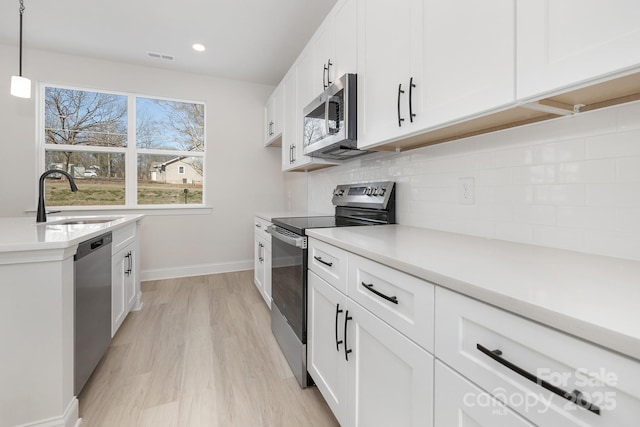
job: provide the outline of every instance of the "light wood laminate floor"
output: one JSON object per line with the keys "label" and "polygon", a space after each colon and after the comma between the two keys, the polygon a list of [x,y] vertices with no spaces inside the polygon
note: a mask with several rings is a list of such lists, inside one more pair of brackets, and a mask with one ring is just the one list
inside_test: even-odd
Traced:
{"label": "light wood laminate floor", "polygon": [[316,387],[300,389],[271,333],[269,311],[253,283],[253,271],[239,272],[142,283],[144,305],[142,311],[130,313],[116,335],[102,360],[79,397],[83,427],[100,426],[118,427],[135,426],[186,426],[229,427],[339,426]]}

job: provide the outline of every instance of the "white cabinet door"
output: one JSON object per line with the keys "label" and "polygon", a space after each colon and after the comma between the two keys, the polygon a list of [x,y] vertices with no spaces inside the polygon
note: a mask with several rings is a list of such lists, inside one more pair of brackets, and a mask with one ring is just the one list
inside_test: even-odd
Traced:
{"label": "white cabinet door", "polygon": [[127,314],[134,307],[136,295],[137,271],[136,265],[137,259],[136,246],[133,242],[124,249],[124,292],[125,310]]}
{"label": "white cabinet door", "polygon": [[265,264],[264,260],[265,242],[263,238],[257,235],[256,234],[254,241],[254,283],[261,294],[264,294],[265,278]]}
{"label": "white cabinet door", "polygon": [[329,75],[332,82],[334,82],[346,73],[357,73],[357,0],[348,0],[338,3],[335,7],[335,49],[332,58],[332,65],[329,69]]}
{"label": "white cabinet door", "polygon": [[125,258],[126,250],[121,250],[114,255],[112,259],[112,279],[111,304],[112,308],[111,327],[112,337],[113,337],[122,323],[127,313],[125,297],[125,284],[126,280],[125,273],[128,267],[128,258]]}
{"label": "white cabinet door", "polygon": [[344,339],[348,358],[348,375],[347,390],[350,399],[347,426],[351,427],[386,426],[400,427],[405,426],[428,427],[433,425],[433,357],[425,351],[357,304],[349,300],[346,313],[348,325]]}
{"label": "white cabinet door", "polygon": [[[282,139],[282,171],[292,168],[293,158],[293,151],[292,147],[295,143],[298,133],[297,117],[300,117],[296,113],[296,95],[297,91],[295,71],[295,64],[283,80],[282,84],[284,92],[284,125]],[[300,123],[300,128],[303,126]]]}
{"label": "white cabinet door", "polygon": [[548,0],[518,0],[517,5],[517,97],[521,99],[544,93],[599,77],[640,64],[640,2],[633,0],[590,1],[578,0],[552,1]]}
{"label": "white cabinet door", "polygon": [[309,270],[308,275],[308,331],[307,368],[317,386],[339,423],[344,426],[346,421],[347,410],[346,401],[346,389],[347,367],[344,350],[344,326],[347,300],[345,296],[314,273]]}
{"label": "white cabinet door", "polygon": [[263,266],[264,270],[263,281],[263,290],[262,295],[265,302],[270,309],[271,307],[272,281],[271,279],[272,257],[271,247],[270,243],[265,241],[263,244],[264,245],[263,252]]}
{"label": "white cabinet door", "polygon": [[[420,127],[429,127],[494,109],[515,102],[515,0],[487,0],[479,2],[464,0],[424,0],[424,64],[422,76],[414,76],[413,96],[424,96],[424,112],[414,118]],[[414,99],[413,104],[418,105],[419,100]]]}
{"label": "white cabinet door", "polygon": [[284,88],[281,83],[274,91],[265,104],[265,137],[264,139],[265,147],[275,143],[281,135],[283,130],[284,114]]}
{"label": "white cabinet door", "polygon": [[357,67],[357,0],[344,0],[339,1],[315,34],[313,43],[314,59],[314,72],[313,83],[316,96],[346,73],[356,73]]}
{"label": "white cabinet door", "polygon": [[435,394],[434,417],[434,426],[459,427],[533,427],[534,425],[518,415],[485,391],[479,388],[444,365],[438,359],[435,363],[435,382],[438,388]]}
{"label": "white cabinet door", "polygon": [[[410,133],[416,129],[409,116],[408,101],[411,80],[422,75],[422,36],[423,0],[398,0],[393,2],[385,0],[359,0],[357,5],[358,17],[358,58],[357,62],[358,74],[358,147],[366,148]],[[413,113],[417,115],[422,113],[421,96],[424,86],[420,85],[412,89]]]}
{"label": "white cabinet door", "polygon": [[315,33],[313,41],[313,66],[311,82],[314,96],[317,96],[335,81],[334,73],[335,59],[334,55],[336,42],[335,35],[335,23],[333,10],[327,17],[319,29]]}

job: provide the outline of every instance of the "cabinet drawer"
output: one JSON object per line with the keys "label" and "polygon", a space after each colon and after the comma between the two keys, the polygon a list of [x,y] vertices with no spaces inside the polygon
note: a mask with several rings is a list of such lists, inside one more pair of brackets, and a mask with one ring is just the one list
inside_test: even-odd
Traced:
{"label": "cabinet drawer", "polygon": [[343,293],[347,294],[347,260],[348,256],[346,251],[323,242],[313,239],[309,239],[308,244],[308,268]]}
{"label": "cabinet drawer", "polygon": [[112,254],[116,253],[136,239],[136,223],[134,222],[126,225],[122,227],[115,229],[112,234],[113,238],[112,243]]}
{"label": "cabinet drawer", "polygon": [[268,231],[268,227],[272,224],[270,222],[258,217],[255,217],[255,229],[256,235],[258,235],[264,238],[267,242],[271,243],[271,235]]}
{"label": "cabinet drawer", "polygon": [[[640,417],[640,361],[631,359],[513,314],[439,287],[436,291],[436,326],[435,347],[438,358],[536,424],[547,426],[636,426]],[[549,390],[555,387],[557,393],[567,393],[568,400]],[[575,397],[580,391],[582,399]]]}
{"label": "cabinet drawer", "polygon": [[435,362],[435,382],[438,388],[435,394],[434,426],[461,427],[471,426],[484,427],[534,427],[534,425],[518,415],[496,399],[444,365],[439,361]]}
{"label": "cabinet drawer", "polygon": [[348,264],[348,278],[347,295],[387,323],[427,350],[433,353],[434,317],[434,285],[430,283],[385,266],[365,258],[349,253]]}

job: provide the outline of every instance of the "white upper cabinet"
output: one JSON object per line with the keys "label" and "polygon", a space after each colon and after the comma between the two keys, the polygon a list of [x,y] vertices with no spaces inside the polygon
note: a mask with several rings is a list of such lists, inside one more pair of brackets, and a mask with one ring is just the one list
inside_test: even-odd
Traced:
{"label": "white upper cabinet", "polygon": [[316,33],[313,42],[314,67],[312,81],[315,96],[325,89],[346,73],[356,73],[357,67],[357,0],[345,0],[337,3]]}
{"label": "white upper cabinet", "polygon": [[517,88],[517,98],[527,98],[565,88],[636,66],[640,63],[640,2],[633,0],[590,1],[578,0],[552,1],[548,0],[517,0],[517,67],[518,71]]}
{"label": "white upper cabinet", "polygon": [[274,91],[267,101],[265,108],[265,135],[264,142],[266,146],[272,145],[277,146],[281,145],[280,137],[282,137],[284,117],[284,85],[281,83]]}
{"label": "white upper cabinet", "polygon": [[[424,48],[423,73],[413,77],[417,88],[413,88],[414,94],[423,96],[424,112],[413,119],[424,127],[430,127],[495,109],[515,102],[515,30],[514,26],[515,0],[489,0],[479,1],[457,0],[424,0]],[[414,105],[419,106],[419,100],[413,100]]]}
{"label": "white upper cabinet", "polygon": [[358,51],[357,58],[358,80],[358,146],[363,149],[384,141],[398,138],[416,130],[408,111],[408,99],[411,94],[413,102],[412,114],[422,114],[420,91],[424,90],[424,86],[411,88],[412,77],[422,75],[422,18],[423,4],[422,0],[358,0]]}

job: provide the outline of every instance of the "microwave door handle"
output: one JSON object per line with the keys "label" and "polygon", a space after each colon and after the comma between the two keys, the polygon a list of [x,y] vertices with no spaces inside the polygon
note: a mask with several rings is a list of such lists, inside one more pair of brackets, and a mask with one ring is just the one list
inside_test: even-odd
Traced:
{"label": "microwave door handle", "polygon": [[331,132],[329,122],[329,105],[331,97],[330,96],[326,98],[325,105],[325,112],[324,117],[325,115],[325,121],[326,135],[331,135]]}

